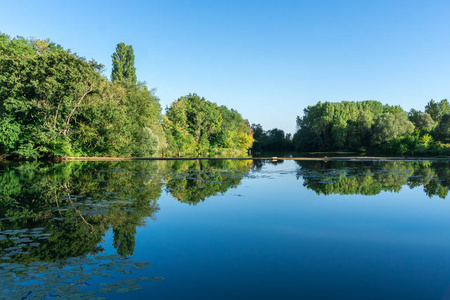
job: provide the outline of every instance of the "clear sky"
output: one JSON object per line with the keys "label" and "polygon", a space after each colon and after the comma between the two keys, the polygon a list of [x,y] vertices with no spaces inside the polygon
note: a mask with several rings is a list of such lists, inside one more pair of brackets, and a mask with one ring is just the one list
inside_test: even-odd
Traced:
{"label": "clear sky", "polygon": [[295,131],[296,115],[302,115],[304,108],[320,101],[343,101],[377,100],[383,103],[401,105],[407,112],[412,108],[423,110],[429,99],[439,100],[450,97],[450,0],[421,1],[415,0],[381,0],[363,1],[359,0],[237,1],[233,0],[221,1],[124,1],[0,0],[0,31],[13,36],[19,35],[41,39],[47,38],[89,59],[93,58],[106,66],[105,76],[111,77],[111,55],[119,42],[133,45],[138,80],[147,82],[149,88],[155,88],[163,109],[179,97],[193,92],[211,101],[237,110],[251,123],[259,123],[266,130],[276,127],[291,133]]}

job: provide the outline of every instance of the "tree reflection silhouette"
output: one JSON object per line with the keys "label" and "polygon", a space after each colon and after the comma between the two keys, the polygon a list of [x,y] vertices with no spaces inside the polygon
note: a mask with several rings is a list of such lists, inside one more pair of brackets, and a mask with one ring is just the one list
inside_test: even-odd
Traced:
{"label": "tree reflection silhouette", "polygon": [[169,193],[179,201],[191,205],[195,205],[209,197],[216,195],[220,193],[224,193],[231,188],[236,188],[241,182],[243,176],[249,172],[252,166],[252,160],[221,160],[215,161],[198,160],[194,161],[178,161],[168,164],[168,170],[173,170],[165,176],[166,184],[166,188]]}
{"label": "tree reflection silhouette", "polygon": [[[123,257],[134,254],[136,228],[141,226],[159,210],[157,201],[160,197],[164,180],[166,184],[166,190],[181,202],[195,205],[209,197],[226,191],[239,185],[244,174],[248,173],[252,165],[252,161],[196,161],[146,161],[124,162],[72,162],[61,164],[51,164],[40,162],[25,163],[18,165],[0,165],[0,258],[22,263],[29,263],[35,261],[52,261],[90,254],[95,255],[104,250],[100,244],[107,231],[112,228],[114,249]],[[34,232],[35,227],[41,230]],[[20,244],[15,241],[25,241]]]}
{"label": "tree reflection silhouette", "polygon": [[369,195],[376,195],[383,191],[398,192],[405,186],[412,188],[416,187],[423,186],[424,191],[428,197],[438,196],[443,199],[448,195],[449,182],[449,163],[445,162],[414,162],[402,161],[366,162],[344,161],[296,161],[299,167],[297,174],[297,178],[303,178],[303,185],[319,194],[329,195],[333,194],[350,195],[354,194]]}
{"label": "tree reflection silhouette", "polygon": [[[102,163],[73,162],[53,165],[40,162],[27,163],[17,166],[8,165],[3,167],[0,176],[0,235],[5,231],[31,230],[39,227],[46,236],[21,233],[0,240],[0,257],[14,257],[14,261],[25,263],[36,261],[50,261],[89,254],[95,255],[104,249],[99,245],[107,231],[112,227],[114,236],[113,245],[122,256],[131,255],[134,251],[136,227],[144,224],[146,219],[153,216],[158,209],[157,201],[160,196],[162,188],[158,181],[153,179],[160,169],[160,162],[141,161],[130,164],[126,162]],[[15,238],[30,235],[26,243],[10,251],[4,250],[16,247]]]}

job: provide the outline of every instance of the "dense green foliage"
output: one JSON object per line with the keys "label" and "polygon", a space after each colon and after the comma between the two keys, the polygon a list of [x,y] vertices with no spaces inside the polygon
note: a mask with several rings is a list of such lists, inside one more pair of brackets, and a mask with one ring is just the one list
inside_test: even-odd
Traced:
{"label": "dense green foliage", "polygon": [[[1,34],[0,48],[0,153],[28,158],[48,157],[57,155],[68,156],[124,156],[139,155],[143,140],[142,131],[148,127],[163,145],[165,140],[161,124],[162,119],[159,101],[143,83],[134,84],[121,82],[110,82],[99,73],[103,67],[94,61],[89,62],[47,41],[27,40],[20,38],[13,39]],[[151,147],[155,147],[153,138]]]}
{"label": "dense green foliage", "polygon": [[264,131],[260,124],[252,124],[252,129],[254,133],[253,137],[255,141],[252,148],[253,154],[258,154],[264,152],[269,152],[289,151],[294,150],[294,146],[292,141],[292,137],[290,133],[285,134],[283,130],[276,128],[270,130]]}
{"label": "dense green foliage", "polygon": [[425,113],[412,109],[408,115],[400,106],[383,105],[376,101],[350,102],[346,101],[338,103],[320,102],[313,106],[308,106],[304,111],[303,117],[297,117],[298,130],[294,136],[294,143],[297,151],[332,151],[343,150],[387,154],[432,155],[449,154],[449,149],[444,143],[449,143],[449,120],[447,116],[450,109],[447,99],[445,99],[437,103],[431,100],[425,108]]}
{"label": "dense green foliage", "polygon": [[112,72],[112,76],[111,74],[112,81],[117,81],[126,83],[131,84],[136,84],[137,79],[136,78],[136,69],[134,66],[135,57],[134,55],[134,51],[131,45],[126,45],[123,43],[119,43],[116,48],[116,52],[112,56],[113,67]]}
{"label": "dense green foliage", "polygon": [[408,114],[399,106],[384,105],[377,101],[321,103],[305,108],[303,116],[297,118],[297,132],[292,136],[277,128],[266,131],[259,125],[251,125],[236,111],[209,101],[194,94],[181,97],[169,106],[164,117],[154,89],[149,90],[145,83],[139,82],[136,77],[135,58],[133,47],[120,42],[112,56],[111,82],[101,74],[104,66],[94,60],[88,61],[47,40],[27,39],[20,37],[12,38],[0,32],[0,158],[33,158],[63,156],[241,156],[251,149],[255,155],[262,152],[289,151],[358,151],[374,154],[419,155],[450,155],[450,103],[445,99],[438,102],[430,100],[423,111],[412,109]]}
{"label": "dense green foliage", "polygon": [[12,157],[33,158],[59,156],[145,156],[216,155],[245,153],[253,142],[251,130],[247,123],[237,111],[209,102],[194,95],[181,98],[168,109],[163,128],[163,119],[158,97],[143,83],[136,80],[135,58],[132,46],[120,42],[112,56],[113,67],[110,82],[102,74],[103,66],[92,60],[88,61],[47,40],[25,39],[21,37],[11,38],[4,34],[0,34],[0,155]]}
{"label": "dense green foliage", "polygon": [[166,154],[171,155],[175,154],[178,156],[199,156],[229,154],[237,155],[246,153],[253,143],[252,131],[247,121],[236,111],[232,109],[230,110],[224,106],[220,106],[194,94],[190,94],[180,98],[167,108],[164,124],[167,140]]}

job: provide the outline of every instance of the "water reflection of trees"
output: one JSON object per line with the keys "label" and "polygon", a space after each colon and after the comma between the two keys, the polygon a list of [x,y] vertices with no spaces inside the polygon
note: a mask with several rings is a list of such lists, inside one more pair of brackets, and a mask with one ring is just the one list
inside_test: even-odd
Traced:
{"label": "water reflection of trees", "polygon": [[253,162],[252,171],[257,172],[263,171],[262,170],[264,165],[276,165],[283,164],[284,162],[284,160],[278,160],[260,159],[255,159]]}
{"label": "water reflection of trees", "polygon": [[[133,162],[73,162],[53,165],[40,162],[30,162],[17,165],[0,165],[0,283],[6,296],[13,299],[41,299],[63,297],[74,299],[88,298],[114,291],[121,293],[143,289],[136,283],[141,280],[161,280],[161,277],[139,277],[139,272],[148,266],[149,262],[134,262],[128,256],[134,252],[137,227],[154,217],[159,208],[157,203],[163,188],[163,183],[167,182],[167,191],[182,202],[193,204],[239,185],[243,176],[251,167],[251,161],[137,161]],[[113,245],[118,254],[103,256],[99,254],[105,250],[102,246],[103,237],[110,228],[113,234]],[[116,282],[96,286],[85,283],[95,277],[94,282],[98,282],[100,277],[122,278]],[[128,276],[136,278],[123,278]]]}
{"label": "water reflection of trees", "polygon": [[212,161],[198,160],[192,161],[169,161],[166,169],[172,171],[166,173],[165,178],[167,191],[181,202],[195,205],[209,197],[225,192],[231,188],[236,188],[241,182],[243,176],[249,172],[252,166],[252,160],[218,160]]}
{"label": "water reflection of trees", "polygon": [[31,162],[18,165],[0,165],[0,259],[24,263],[36,261],[52,261],[89,254],[95,255],[104,250],[100,243],[108,230],[112,228],[113,238],[113,245],[122,257],[134,254],[136,228],[143,225],[147,218],[152,218],[159,208],[157,203],[165,181],[167,191],[181,202],[195,204],[209,197],[239,186],[243,176],[251,169],[251,161],[146,161],[124,162],[73,162],[53,165],[40,162]]}
{"label": "water reflection of trees", "polygon": [[422,186],[426,195],[430,197],[437,196],[444,199],[448,193],[450,185],[450,178],[449,163],[445,162],[418,162],[396,161],[374,162],[336,161],[296,161],[300,168],[297,170],[297,178],[303,178],[303,185],[309,189],[313,190],[318,194],[322,194],[326,195],[335,194],[349,195],[353,194],[370,195],[376,195],[383,191],[396,192],[400,191],[404,185],[412,188]]}
{"label": "water reflection of trees", "polygon": [[[23,263],[34,261],[50,261],[88,254],[96,254],[104,249],[99,245],[107,230],[112,227],[114,235],[114,246],[119,254],[123,256],[132,254],[134,250],[136,227],[142,225],[147,217],[152,217],[158,209],[157,200],[160,196],[161,190],[159,182],[151,180],[159,168],[158,162],[147,162],[132,163],[93,163],[75,162],[63,164],[51,165],[38,162],[24,164],[17,166],[4,166],[0,174],[0,237],[0,256],[7,260],[12,258]],[[27,243],[18,244],[14,242],[16,237],[27,238]],[[27,231],[38,228],[42,229],[32,234]],[[9,235],[1,233],[9,231]]]}
{"label": "water reflection of trees", "polygon": [[[133,254],[137,227],[141,226],[159,210],[157,203],[165,183],[165,190],[181,202],[194,205],[210,197],[237,187],[249,170],[259,171],[265,163],[273,164],[279,162],[242,160],[223,160],[211,161],[195,160],[187,161],[86,162],[74,162],[54,165],[37,162],[0,166],[0,260],[27,263],[35,261],[53,261],[90,254],[95,255],[104,250],[101,243],[107,231],[112,228],[113,245],[122,257]],[[404,185],[412,188],[422,186],[428,197],[437,196],[444,199],[448,194],[450,183],[450,163],[436,162],[405,162],[297,161],[298,167],[297,176],[302,178],[304,186],[320,194],[352,194],[375,195],[383,191],[398,192]]]}

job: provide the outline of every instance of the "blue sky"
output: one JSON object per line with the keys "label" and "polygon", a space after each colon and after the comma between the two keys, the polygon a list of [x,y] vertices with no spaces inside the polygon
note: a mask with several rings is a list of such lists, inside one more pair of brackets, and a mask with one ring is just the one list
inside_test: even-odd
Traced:
{"label": "blue sky", "polygon": [[93,58],[107,66],[105,74],[110,78],[111,56],[118,42],[130,43],[135,51],[138,80],[146,81],[150,88],[155,88],[163,109],[179,97],[191,93],[195,93],[221,105],[236,109],[251,123],[260,123],[266,130],[276,127],[291,133],[295,132],[295,118],[302,115],[304,108],[320,101],[343,101],[377,100],[383,103],[400,105],[408,112],[411,108],[422,109],[430,99],[450,98],[450,1],[385,0],[361,1],[314,0],[294,1],[114,1],[67,1],[1,0],[0,31],[13,36],[47,38],[89,59]]}

